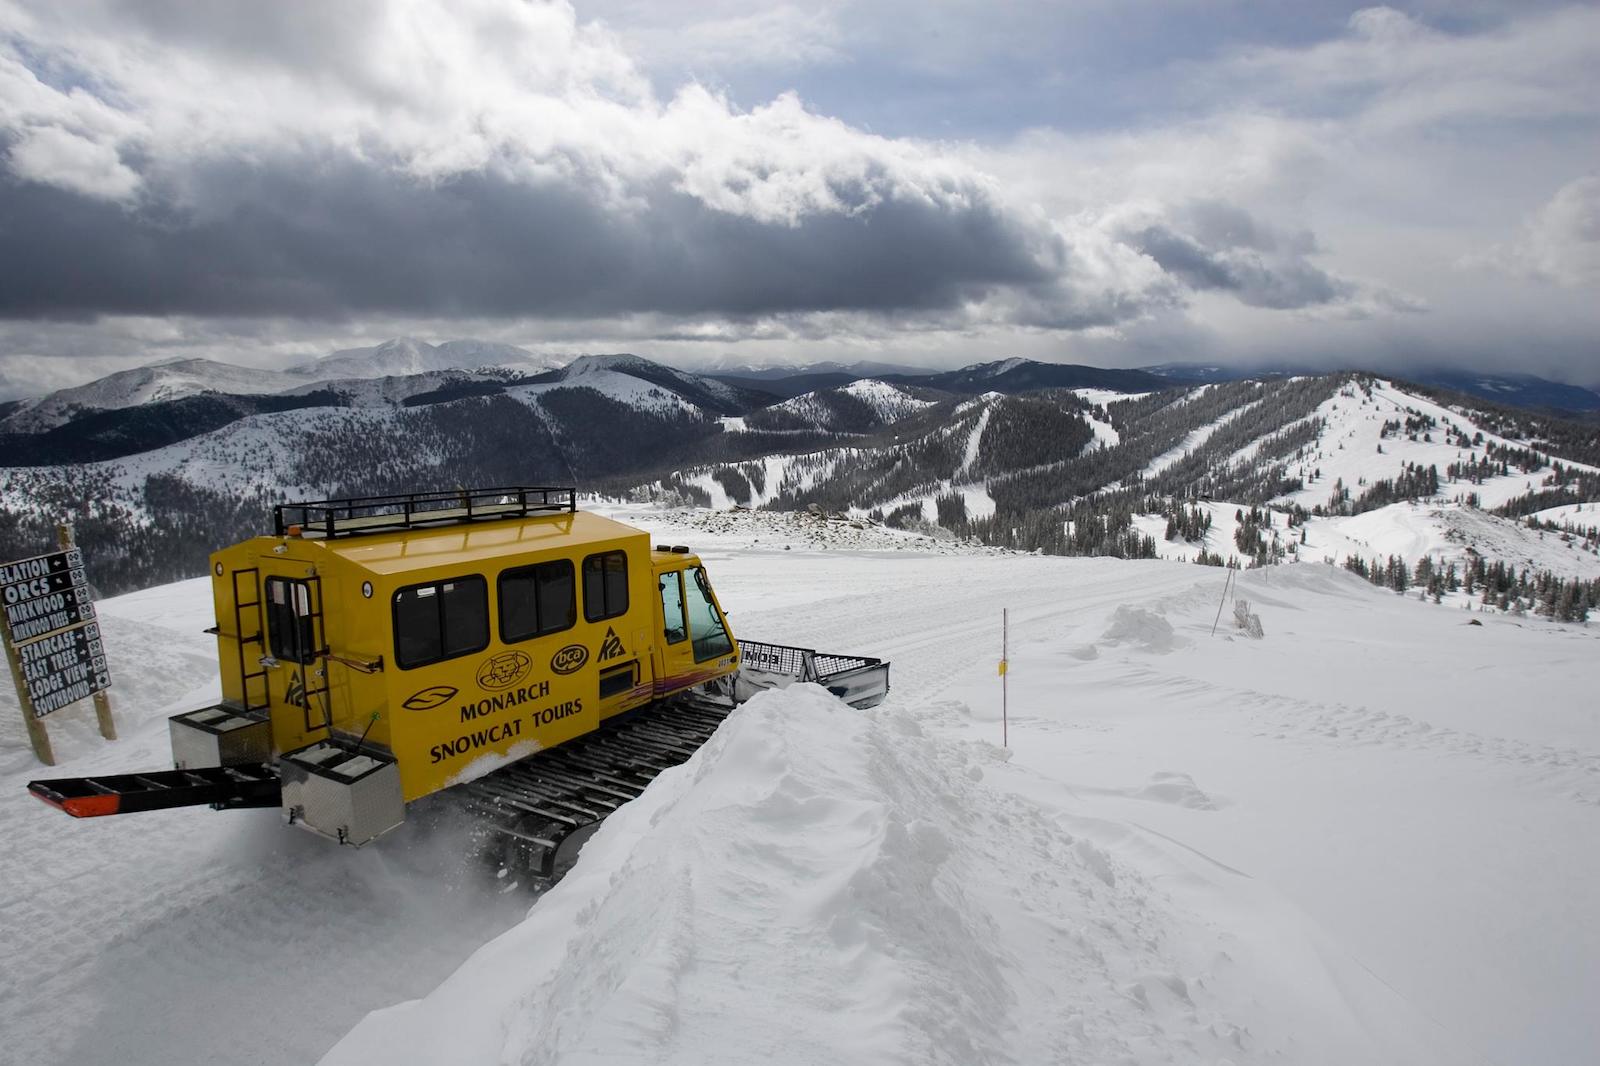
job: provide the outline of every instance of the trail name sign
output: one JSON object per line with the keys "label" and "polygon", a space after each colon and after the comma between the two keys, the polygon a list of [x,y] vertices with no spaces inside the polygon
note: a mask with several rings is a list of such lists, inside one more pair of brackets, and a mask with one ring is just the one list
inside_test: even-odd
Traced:
{"label": "trail name sign", "polygon": [[0,565],[0,607],[5,648],[36,754],[49,765],[54,761],[41,719],[70,704],[94,696],[102,734],[111,740],[116,736],[103,692],[111,685],[101,634],[85,573],[81,550],[72,545],[71,530],[61,527],[61,551]]}

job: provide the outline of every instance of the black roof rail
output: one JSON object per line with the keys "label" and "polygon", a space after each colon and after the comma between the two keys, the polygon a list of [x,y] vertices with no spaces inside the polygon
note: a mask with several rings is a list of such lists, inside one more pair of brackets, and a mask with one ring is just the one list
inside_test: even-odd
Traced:
{"label": "black roof rail", "polygon": [[370,496],[283,504],[274,507],[274,534],[327,539],[422,527],[443,526],[561,512],[576,512],[576,487],[512,486]]}

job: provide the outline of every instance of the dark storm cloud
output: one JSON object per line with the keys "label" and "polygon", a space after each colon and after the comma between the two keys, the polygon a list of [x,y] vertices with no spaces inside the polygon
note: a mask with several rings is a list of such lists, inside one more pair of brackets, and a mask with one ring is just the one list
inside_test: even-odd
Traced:
{"label": "dark storm cloud", "polygon": [[892,199],[853,213],[814,216],[792,227],[719,212],[659,181],[648,192],[644,208],[618,211],[564,184],[529,185],[478,172],[427,185],[391,171],[327,159],[286,161],[277,166],[212,165],[185,178],[203,208],[128,207],[45,185],[7,180],[0,188],[0,314],[15,318],[138,314],[339,316],[350,314],[595,316],[631,312],[737,316],[824,310],[946,309],[1000,286],[1041,284],[1051,277],[1034,256],[1044,240],[983,202],[962,208]]}
{"label": "dark storm cloud", "polygon": [[1317,267],[1305,257],[1317,251],[1315,240],[1307,233],[1281,234],[1233,205],[1208,201],[1186,205],[1172,220],[1153,223],[1125,235],[1129,243],[1191,289],[1228,291],[1245,304],[1269,309],[1288,310],[1320,306],[1350,299],[1356,295],[1356,286]]}

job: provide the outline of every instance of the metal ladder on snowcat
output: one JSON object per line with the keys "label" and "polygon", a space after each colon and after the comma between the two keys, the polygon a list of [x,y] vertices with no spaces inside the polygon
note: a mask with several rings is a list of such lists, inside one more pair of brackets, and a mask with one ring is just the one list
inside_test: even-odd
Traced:
{"label": "metal ladder on snowcat", "polygon": [[[311,662],[304,664],[302,671],[302,707],[305,732],[309,734],[316,730],[325,730],[332,736],[331,684],[328,665],[330,648],[327,642],[324,620],[322,582],[320,575],[313,574],[303,579],[307,587],[308,609],[306,616],[311,622]],[[311,720],[312,696],[322,696],[322,722],[314,725]],[[320,687],[312,688],[313,664],[320,675]]]}
{"label": "metal ladder on snowcat", "polygon": [[[270,708],[270,693],[267,681],[268,671],[261,661],[266,655],[263,591],[258,567],[232,571],[230,575],[233,605],[234,636],[241,683],[241,711],[248,716],[253,714],[268,715]],[[240,579],[242,575],[250,575],[249,587],[253,598],[246,603],[240,593]],[[245,611],[254,609],[254,634],[245,636]],[[259,650],[253,672],[246,651],[247,645],[255,644]],[[252,698],[251,688],[254,681],[260,681],[260,700],[256,703]]]}

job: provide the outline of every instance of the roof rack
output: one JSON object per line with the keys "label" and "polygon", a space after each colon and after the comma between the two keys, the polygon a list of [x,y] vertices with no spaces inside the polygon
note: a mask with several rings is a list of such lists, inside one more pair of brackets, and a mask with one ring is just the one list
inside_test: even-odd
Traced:
{"label": "roof rack", "polygon": [[275,534],[327,539],[388,531],[522,517],[544,513],[576,511],[576,487],[544,487],[512,486],[373,496],[283,504],[274,508]]}

